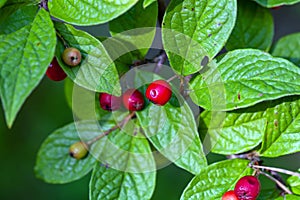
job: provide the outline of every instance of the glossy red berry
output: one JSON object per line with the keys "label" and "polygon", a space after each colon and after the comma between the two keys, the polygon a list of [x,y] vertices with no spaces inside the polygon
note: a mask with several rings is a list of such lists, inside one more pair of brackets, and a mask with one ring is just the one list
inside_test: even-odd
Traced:
{"label": "glossy red berry", "polygon": [[65,49],[62,55],[62,59],[65,63],[66,64],[73,67],[79,65],[79,64],[81,61],[81,54],[79,50],[75,48],[71,47]]}
{"label": "glossy red berry", "polygon": [[55,57],[54,57],[52,61],[48,67],[46,73],[47,77],[52,80],[55,81],[59,81],[64,80],[67,76],[66,74],[60,66],[57,61]]}
{"label": "glossy red berry", "polygon": [[126,108],[131,111],[138,111],[143,109],[145,103],[144,100],[142,93],[135,89],[129,89],[123,94],[122,99],[123,97],[123,103],[125,107]]}
{"label": "glossy red berry", "polygon": [[99,97],[100,107],[105,110],[110,111],[114,111],[119,109],[121,104],[121,97],[119,97],[106,93],[100,93]]}
{"label": "glossy red berry", "polygon": [[148,86],[148,87],[145,94],[147,98],[148,99],[155,104],[163,106],[164,105],[168,102],[172,95],[172,90],[170,85],[167,81],[163,80],[157,80],[153,82]]}
{"label": "glossy red berry", "polygon": [[74,158],[79,160],[80,159],[84,158],[87,155],[88,151],[88,147],[86,143],[84,142],[77,142],[73,144],[72,144],[69,149],[69,155]]}
{"label": "glossy red berry", "polygon": [[233,190],[232,190],[225,192],[223,196],[222,195],[222,200],[238,200],[238,199]]}
{"label": "glossy red berry", "polygon": [[238,181],[235,186],[234,191],[239,200],[255,200],[259,194],[260,190],[260,183],[257,177],[253,176],[245,176],[238,180]]}

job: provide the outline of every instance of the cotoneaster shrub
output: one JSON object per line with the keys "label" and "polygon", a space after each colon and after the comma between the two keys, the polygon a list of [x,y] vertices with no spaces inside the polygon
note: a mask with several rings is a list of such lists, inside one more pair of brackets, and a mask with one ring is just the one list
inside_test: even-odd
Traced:
{"label": "cotoneaster shrub", "polygon": [[[12,126],[23,104],[45,75],[55,81],[63,80],[67,75],[66,93],[74,115],[74,121],[52,132],[41,145],[34,170],[37,177],[48,183],[63,184],[78,180],[92,171],[89,187],[89,199],[151,199],[155,188],[157,170],[171,162],[194,175],[179,199],[232,199],[236,198],[269,199],[299,199],[299,173],[263,165],[264,158],[273,158],[299,152],[300,140],[300,68],[300,33],[295,33],[284,37],[274,43],[274,24],[270,9],[298,3],[298,0],[251,1],[223,0],[205,0],[201,1],[173,0],[168,2],[148,0],[94,1],[81,0],[74,3],[62,0],[26,0],[21,2],[13,0],[0,0],[0,96],[8,128]],[[82,30],[82,26],[91,26],[108,23],[108,36],[94,35]],[[239,181],[246,177],[259,177],[251,190],[250,184],[242,185],[247,194],[240,194]],[[265,191],[263,185],[257,186],[262,175],[274,182],[274,192]],[[208,164],[206,156],[208,152],[228,156],[226,160]],[[49,66],[53,59],[57,60],[60,73],[49,72]],[[281,177],[280,172],[289,175],[286,180]],[[82,103],[81,98],[88,100]],[[161,36],[161,41],[155,35]]]}

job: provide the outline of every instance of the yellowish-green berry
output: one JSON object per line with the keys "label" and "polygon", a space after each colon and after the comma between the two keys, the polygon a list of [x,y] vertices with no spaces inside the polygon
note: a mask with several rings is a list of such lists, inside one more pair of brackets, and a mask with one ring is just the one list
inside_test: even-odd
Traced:
{"label": "yellowish-green berry", "polygon": [[88,145],[86,143],[82,142],[77,142],[73,144],[72,144],[69,149],[69,155],[74,158],[79,160],[80,159],[84,158],[87,155],[88,151]]}

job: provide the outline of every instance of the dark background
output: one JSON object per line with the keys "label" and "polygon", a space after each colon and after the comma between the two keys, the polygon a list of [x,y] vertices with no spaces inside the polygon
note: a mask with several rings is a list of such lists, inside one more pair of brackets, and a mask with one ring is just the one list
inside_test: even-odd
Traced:
{"label": "dark background", "polygon": [[[37,152],[41,144],[48,134],[60,127],[73,121],[72,113],[66,102],[64,94],[64,82],[52,82],[48,78],[44,78],[40,84],[26,101],[17,118],[11,130],[6,127],[2,107],[0,113],[0,200],[23,200],[27,199],[36,200],[40,199],[47,200],[64,200],[68,199],[77,200],[81,200],[88,199],[88,186],[90,174],[78,181],[69,184],[59,185],[51,185],[35,178],[33,170]],[[179,199],[180,195],[192,176],[186,172],[172,165],[158,171],[156,190],[153,199]],[[300,32],[300,4],[283,7],[277,10],[272,10],[275,22],[275,41],[279,38],[285,35],[296,32]],[[298,169],[300,166],[299,154],[272,159],[266,159],[264,165],[276,166],[294,170]],[[105,26],[93,27],[93,34],[102,33]],[[209,155],[209,160],[211,163],[224,157],[215,155]],[[262,185],[266,188],[271,188],[275,185],[269,181],[264,181]]]}

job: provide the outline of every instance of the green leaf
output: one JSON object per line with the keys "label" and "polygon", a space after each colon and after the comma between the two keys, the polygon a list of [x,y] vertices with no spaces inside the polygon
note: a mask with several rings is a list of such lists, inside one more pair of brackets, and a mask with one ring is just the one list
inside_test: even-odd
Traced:
{"label": "green leaf", "polygon": [[143,8],[146,8],[153,3],[157,1],[155,0],[144,0],[143,3]]}
{"label": "green leaf", "polygon": [[[131,120],[120,130],[113,131],[106,137],[101,139],[95,146],[93,153],[99,160],[102,164],[98,163],[94,169],[90,184],[90,199],[94,200],[99,199],[150,199],[154,191],[156,174],[156,167],[149,143],[143,135],[139,126],[135,120]],[[105,122],[106,128],[111,128],[115,126],[117,122],[111,121]],[[115,116],[121,116],[118,112]]]}
{"label": "green leaf", "polygon": [[293,153],[300,151],[299,131],[300,129],[300,102],[299,95],[295,97],[286,98],[279,100],[275,101],[271,107],[267,111],[266,115],[268,122],[267,126],[267,130],[265,133],[262,145],[260,152],[262,156],[269,157],[276,157]]}
{"label": "green leaf", "polygon": [[[7,0],[0,0],[0,9],[3,5],[4,7],[4,3],[5,4]],[[2,12],[2,11],[1,10],[1,12]],[[1,18],[0,17],[0,19],[1,19]],[[0,28],[0,30],[1,30],[1,29]]]}
{"label": "green leaf", "polygon": [[151,104],[141,112],[137,112],[138,119],[147,137],[158,151],[178,166],[194,174],[198,174],[201,169],[207,165],[206,160],[198,134],[194,116],[186,102],[180,107],[175,107],[169,104],[162,106],[158,106]]}
{"label": "green leaf", "polygon": [[0,38],[0,94],[5,114],[7,125],[11,127],[15,118],[23,103],[33,90],[39,83],[43,77],[53,57],[55,49],[56,41],[55,33],[52,22],[48,13],[44,9],[40,9],[32,23],[11,34],[5,35]]}
{"label": "green leaf", "polygon": [[61,184],[71,182],[81,178],[89,172],[93,168],[96,161],[92,155],[90,154],[84,158],[79,160],[72,158],[69,154],[69,147],[80,140],[78,132],[82,133],[80,138],[85,141],[89,140],[93,138],[100,133],[98,127],[91,122],[86,121],[86,122],[77,123],[76,125],[73,123],[59,129],[50,134],[41,146],[37,156],[37,161],[35,167],[35,172],[37,177],[40,178],[49,183]]}
{"label": "green leaf", "polygon": [[299,195],[300,195],[300,177],[296,176],[292,176],[287,179],[287,183],[289,184],[291,188],[293,193]]}
{"label": "green leaf", "polygon": [[121,88],[120,88],[118,72],[113,62],[109,56],[101,42],[89,34],[83,31],[75,29],[73,26],[61,23],[56,23],[55,27],[70,47],[74,47],[80,50],[83,58],[81,62],[78,66],[72,68],[66,65],[61,59],[61,54],[65,48],[61,41],[57,44],[56,55],[57,59],[60,65],[71,79],[80,86],[93,91],[100,92],[113,93],[116,95],[120,95]]}
{"label": "green leaf", "polygon": [[[149,84],[156,80],[160,80],[162,79],[167,80],[173,76],[175,75],[172,69],[170,68],[166,68],[162,70],[161,70],[159,74],[157,74],[153,72],[157,66],[157,64],[155,63],[147,63],[140,67],[133,68],[128,74],[127,72],[125,79],[129,80],[133,79],[133,83],[127,83],[128,87],[130,87],[142,89],[141,91],[144,95]],[[170,82],[171,86],[173,89],[173,93],[177,92],[176,89],[179,85],[179,79],[177,85],[174,84],[174,81]],[[146,97],[144,99],[149,101]]]}
{"label": "green leaf", "polygon": [[236,182],[243,176],[251,174],[251,170],[248,166],[249,161],[245,160],[235,159],[233,160],[228,160],[215,163],[201,170],[199,174],[195,176],[185,189],[181,197],[181,200],[185,200],[187,199],[191,200],[196,199],[194,200],[205,199],[220,199],[225,192],[234,188]]}
{"label": "green leaf", "polygon": [[[120,129],[111,132],[108,136],[103,138],[98,142],[97,142],[93,151],[91,151],[98,159],[98,160],[104,164],[108,164],[110,167],[120,171],[124,171],[134,173],[138,173],[151,172],[156,170],[155,164],[148,140],[145,137],[141,131],[141,127],[139,125],[136,120],[130,120],[127,124]],[[105,124],[100,125],[103,130],[108,130],[112,128],[121,123],[128,114],[120,111],[114,112],[112,117],[107,120],[105,120]]]}
{"label": "green leaf", "polygon": [[274,200],[300,200],[300,196],[289,194],[287,194],[283,197],[279,197]]}
{"label": "green leaf", "polygon": [[155,184],[155,172],[139,173],[133,173],[121,171],[116,170],[112,168],[106,168],[106,166],[99,163],[98,162],[93,171],[92,177],[90,183],[90,200],[113,199],[151,199],[154,190]]}
{"label": "green leaf", "polygon": [[119,17],[109,22],[109,26],[110,32],[113,37],[117,39],[121,39],[130,43],[136,47],[139,51],[141,55],[140,56],[142,59],[147,53],[149,48],[150,48],[155,35],[156,29],[156,24],[158,12],[158,7],[157,2],[153,3],[149,6],[147,8],[143,8],[143,1],[139,1],[135,6],[130,9],[130,10]]}
{"label": "green leaf", "polygon": [[124,13],[128,10],[139,1],[135,0],[121,0],[117,1],[117,0],[110,1],[106,0],[101,1],[95,0],[67,1],[69,0],[52,0],[48,2],[49,11],[51,15],[66,22],[76,25],[90,25],[101,24],[109,21],[119,16]]}
{"label": "green leaf", "polygon": [[[200,129],[212,129],[214,131],[219,129],[214,127],[220,127],[219,133],[220,131],[222,134],[222,129],[232,126],[232,129],[238,130],[237,136],[230,137],[230,141],[234,143],[237,137],[239,140],[242,134],[248,136],[250,141],[252,140],[251,134],[258,135],[260,130],[263,133],[261,150],[260,148],[259,152],[262,156],[271,157],[276,157],[300,151],[300,144],[298,138],[299,133],[300,105],[300,96],[294,96],[292,97],[287,97],[272,101],[263,102],[251,107],[228,112],[209,112],[205,111],[201,114]],[[226,147],[224,143],[224,152],[235,149],[228,144]],[[200,134],[203,135],[202,130],[200,130]],[[206,140],[203,145],[207,145]],[[222,150],[218,147],[218,152]],[[223,138],[219,139],[225,142]],[[236,148],[236,152],[240,149]],[[265,122],[265,125],[260,123]],[[214,146],[212,151],[215,151]],[[261,125],[261,127],[257,127]],[[220,145],[222,145],[220,141]]]}
{"label": "green leaf", "polygon": [[289,60],[295,64],[300,67],[300,33],[294,33],[281,38],[276,44],[272,52],[272,55],[277,57],[281,57],[285,58]]}
{"label": "green leaf", "polygon": [[17,5],[7,6],[1,9],[0,16],[0,34],[9,34],[19,30],[24,27],[33,23],[38,11],[38,7],[36,6],[28,6],[25,4],[19,4]]}
{"label": "green leaf", "polygon": [[[275,157],[297,152],[300,151],[300,144],[298,138],[299,133],[300,105],[300,100],[299,96],[294,96],[292,97],[287,97],[272,101],[263,102],[251,107],[228,112],[212,112],[204,111],[201,115],[199,126],[199,130],[204,142],[203,142],[206,149],[211,149],[212,152],[223,154],[231,154],[240,153],[255,147],[261,142],[263,143],[259,152],[262,156],[271,157]],[[206,138],[205,138],[206,131],[210,135]]]}
{"label": "green leaf", "polygon": [[238,112],[231,112],[227,113],[223,112],[213,112],[205,111],[201,113],[199,125],[199,131],[202,136],[202,140],[205,147],[205,149],[209,149],[210,151],[215,153],[228,155],[241,153],[252,149],[261,143],[264,131],[265,133],[267,118],[261,118],[255,119],[249,118],[249,115]]}
{"label": "green leaf", "polygon": [[213,0],[205,0],[201,1],[191,0],[174,0],[170,2],[164,17],[162,35],[163,43],[172,67],[177,72],[186,75],[194,73],[198,71],[202,68],[200,64],[203,59],[207,56],[210,60],[217,55],[217,54],[224,46],[234,26],[235,22],[237,9],[236,0],[221,0],[217,1]]}
{"label": "green leaf", "polygon": [[270,100],[295,94],[300,94],[300,83],[296,80],[300,80],[300,69],[287,60],[273,57],[267,53],[259,50],[249,49],[245,49],[241,50],[237,50],[227,53],[220,62],[216,66],[210,63],[205,72],[196,76],[196,78],[191,81],[191,97],[196,104],[201,106],[208,110],[232,110],[240,108],[247,107],[266,100]]}
{"label": "green leaf", "polygon": [[99,38],[110,57],[114,62],[118,71],[118,73],[120,77],[126,73],[130,68],[130,66],[132,66],[133,61],[137,59],[133,53],[127,48],[127,44],[125,41],[121,41],[113,37],[106,38],[102,37],[103,38]]}
{"label": "green leaf", "polygon": [[283,5],[292,5],[297,3],[300,2],[300,0],[253,0],[255,1],[259,4],[265,7],[272,8],[270,7],[275,7]]}
{"label": "green leaf", "polygon": [[263,50],[268,51],[272,44],[273,37],[274,33],[274,27],[273,18],[269,9],[261,7],[257,3],[250,1],[238,1],[238,7],[236,24],[226,44],[226,49],[230,50],[242,48],[254,48]]}

